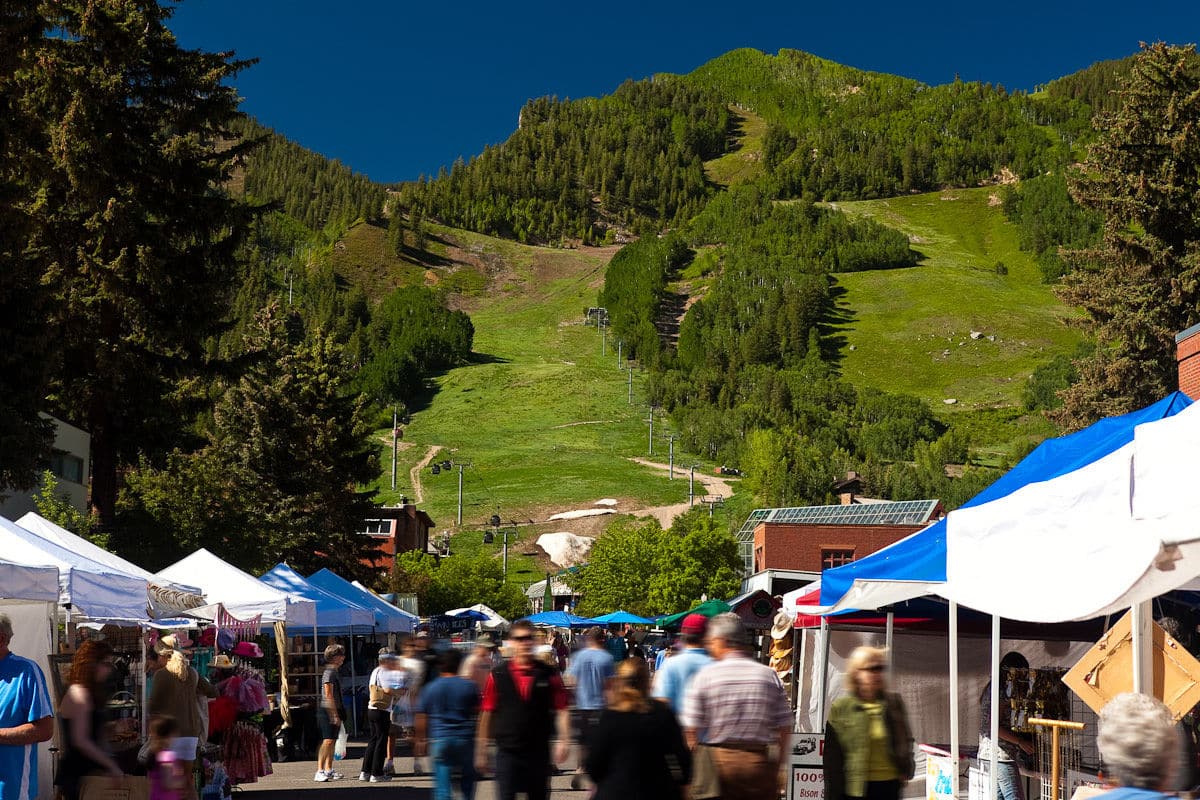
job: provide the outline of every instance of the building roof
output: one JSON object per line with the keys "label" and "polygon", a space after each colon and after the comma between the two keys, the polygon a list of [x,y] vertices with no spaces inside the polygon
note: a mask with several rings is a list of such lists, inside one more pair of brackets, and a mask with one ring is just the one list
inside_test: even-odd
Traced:
{"label": "building roof", "polygon": [[922,525],[929,522],[940,505],[937,499],[892,502],[888,501],[862,504],[813,506],[759,509],[753,510],[737,534],[740,541],[752,541],[755,528],[761,523],[829,525]]}

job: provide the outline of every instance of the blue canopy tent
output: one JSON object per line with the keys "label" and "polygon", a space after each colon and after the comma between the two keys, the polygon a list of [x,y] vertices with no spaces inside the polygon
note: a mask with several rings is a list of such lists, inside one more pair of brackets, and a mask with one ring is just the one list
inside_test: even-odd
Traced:
{"label": "blue canopy tent", "polygon": [[326,567],[307,577],[308,583],[340,598],[344,598],[360,606],[374,611],[376,630],[388,633],[412,633],[417,620],[415,616],[389,603],[370,592],[341,577]]}
{"label": "blue canopy tent", "polygon": [[596,620],[579,617],[564,611],[548,611],[525,617],[524,620],[539,626],[567,628],[590,627],[599,623]]}
{"label": "blue canopy tent", "polygon": [[650,625],[655,624],[655,620],[642,617],[622,610],[619,610],[594,618],[594,623],[611,624],[631,624]]}
{"label": "blue canopy tent", "polygon": [[310,582],[286,564],[279,563],[259,579],[274,588],[312,600],[316,606],[315,630],[329,634],[341,634],[374,630],[375,624],[375,615],[374,611],[336,595]]}
{"label": "blue canopy tent", "polygon": [[[947,580],[947,533],[949,521],[958,513],[953,511],[950,516],[892,545],[854,562],[822,572],[820,606],[826,613],[856,608],[876,608],[915,597],[936,593]],[[1130,445],[1137,426],[1169,418],[1189,407],[1193,401],[1180,392],[1175,392],[1145,409],[1102,420],[1078,432],[1045,441],[989,487],[962,506],[969,509],[1008,497],[1028,485],[1047,481],[1073,473]]]}
{"label": "blue canopy tent", "polygon": [[[992,614],[992,708],[999,703],[1000,616],[1034,622],[1078,620],[1133,608],[1134,691],[1149,688],[1149,600],[1200,575],[1200,527],[1187,499],[1177,500],[1187,489],[1172,472],[1179,472],[1178,442],[1191,444],[1191,458],[1200,443],[1200,417],[1187,396],[1176,392],[1145,409],[1102,420],[1072,435],[1047,440],[993,485],[940,522],[858,562],[823,572],[819,612],[827,613],[850,608],[876,608],[930,593],[950,599],[950,675],[957,686],[957,603]],[[1036,593],[1012,591],[1012,577],[1021,573],[1021,560],[1033,557],[1053,571]],[[951,692],[952,751],[958,753],[957,693]],[[990,793],[995,793],[995,766],[993,762]],[[998,736],[993,715],[991,737]],[[1155,483],[1171,487],[1174,497]]]}

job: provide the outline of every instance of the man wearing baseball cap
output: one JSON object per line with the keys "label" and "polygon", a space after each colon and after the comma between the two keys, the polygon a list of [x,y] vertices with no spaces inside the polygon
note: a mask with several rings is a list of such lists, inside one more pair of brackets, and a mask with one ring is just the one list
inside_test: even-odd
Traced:
{"label": "man wearing baseball cap", "polygon": [[680,653],[665,660],[661,669],[656,672],[652,693],[654,697],[666,700],[677,715],[682,711],[683,699],[685,692],[696,672],[712,661],[704,646],[704,642],[708,619],[702,615],[693,613],[684,618],[681,625],[681,636],[685,649]]}

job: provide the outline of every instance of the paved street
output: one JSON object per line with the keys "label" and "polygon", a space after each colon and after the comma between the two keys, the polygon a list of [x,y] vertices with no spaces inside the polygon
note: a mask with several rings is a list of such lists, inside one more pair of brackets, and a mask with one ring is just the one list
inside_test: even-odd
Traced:
{"label": "paved street", "polygon": [[[424,800],[432,796],[432,777],[428,774],[418,777],[412,775],[412,758],[397,759],[396,766],[401,775],[389,782],[376,784],[364,783],[357,780],[364,744],[351,742],[347,759],[337,763],[336,769],[346,775],[344,779],[330,783],[314,783],[315,761],[288,762],[273,765],[274,773],[255,784],[247,784],[243,790],[235,793],[235,798],[248,800],[257,797],[278,800],[281,792],[313,791],[330,800],[357,797],[363,792],[383,791],[390,800]],[[573,791],[570,787],[571,772],[565,771],[552,778],[552,790],[555,797],[583,800],[587,794],[585,790]],[[478,800],[492,800],[495,796],[494,783],[491,779],[480,782],[475,795]],[[574,757],[569,761],[570,769],[574,769]]]}

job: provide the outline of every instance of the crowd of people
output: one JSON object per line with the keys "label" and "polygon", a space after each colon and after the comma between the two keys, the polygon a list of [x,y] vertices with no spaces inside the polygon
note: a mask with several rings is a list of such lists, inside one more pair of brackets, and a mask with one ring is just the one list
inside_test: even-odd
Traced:
{"label": "crowd of people", "polygon": [[[749,657],[747,634],[736,614],[723,614],[711,620],[697,614],[685,618],[677,644],[653,659],[634,636],[596,627],[585,631],[572,651],[560,635],[548,636],[524,620],[510,627],[503,647],[484,634],[466,656],[452,647],[437,653],[424,633],[406,639],[397,653],[384,647],[368,680],[368,741],[358,775],[360,782],[385,782],[395,778],[394,755],[402,745],[411,745],[415,773],[432,772],[436,800],[471,799],[479,779],[494,777],[498,800],[524,795],[531,800],[542,800],[549,795],[550,777],[575,745],[578,766],[572,777],[572,788],[592,787],[596,798],[706,798],[773,798],[781,787],[783,760],[792,726],[788,697],[775,671]],[[344,779],[329,756],[346,718],[338,672],[343,653],[337,644],[326,649],[319,723],[323,739],[315,782]]]}
{"label": "crowd of people", "polygon": [[[596,800],[658,799],[774,800],[782,789],[792,723],[788,697],[776,672],[750,656],[748,635],[737,615],[728,613],[709,619],[693,614],[683,620],[679,641],[651,668],[652,661],[623,638],[597,627],[585,631],[576,650],[563,652],[526,620],[512,624],[503,647],[482,636],[467,655],[454,648],[436,651],[425,633],[405,639],[398,653],[383,648],[368,681],[368,741],[358,778],[371,783],[392,780],[395,755],[402,741],[412,745],[414,772],[432,771],[435,800],[472,799],[479,779],[494,777],[498,800],[548,798],[552,771],[566,760],[572,743],[579,749],[573,789],[589,785]],[[887,651],[859,646],[848,659],[845,693],[830,706],[824,744],[824,800],[898,800],[914,771],[913,735],[901,697],[887,688]],[[196,795],[191,773],[200,723],[192,712],[202,698],[220,696],[232,677],[215,684],[201,678],[182,655],[175,637],[164,637],[154,646],[150,736],[140,754],[153,800],[188,800]],[[1117,696],[1101,714],[1098,743],[1112,787],[1103,800],[1162,800],[1179,763],[1178,730],[1171,713],[1156,699],[1133,694]],[[11,652],[12,622],[0,614],[0,800],[32,800],[38,796],[37,745],[52,738],[56,718],[43,674],[33,661]],[[102,721],[113,666],[113,649],[102,640],[88,640],[76,649],[57,716],[62,734],[56,785],[66,800],[79,798],[84,775],[120,777],[123,769],[103,746]],[[322,739],[315,781],[339,780],[332,752],[346,719],[339,669],[346,655],[341,644],[327,646],[318,721]],[[999,750],[1012,754],[1028,750],[1030,743],[1001,724]],[[1020,800],[1001,769],[997,800]],[[1009,654],[1004,663],[1021,667],[1019,655]]]}

